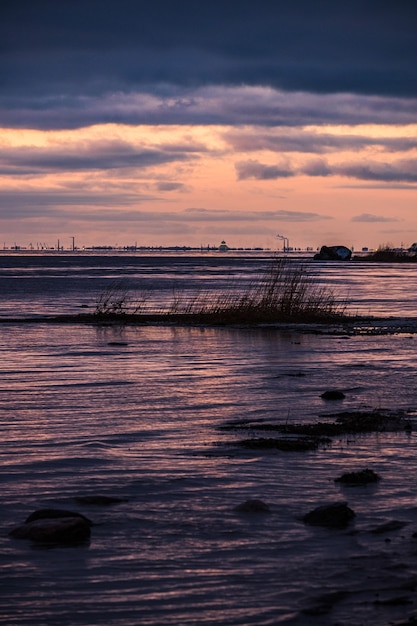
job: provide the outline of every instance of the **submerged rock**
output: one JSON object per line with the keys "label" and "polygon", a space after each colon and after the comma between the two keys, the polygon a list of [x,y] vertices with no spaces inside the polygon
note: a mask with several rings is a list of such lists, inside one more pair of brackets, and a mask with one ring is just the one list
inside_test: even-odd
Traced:
{"label": "submerged rock", "polygon": [[306,514],[302,519],[306,524],[323,526],[331,528],[344,528],[352,521],[355,516],[354,511],[344,502],[332,503],[334,504],[320,506]]}
{"label": "submerged rock", "polygon": [[373,528],[370,532],[373,534],[382,534],[393,531],[400,530],[406,526],[408,522],[396,520],[392,520]]}
{"label": "submerged rock", "polygon": [[9,533],[11,537],[18,539],[27,539],[37,542],[58,544],[56,543],[67,544],[82,543],[90,538],[91,531],[89,525],[79,517],[71,517],[67,518],[47,519],[37,520],[24,524],[16,528]]}
{"label": "submerged rock", "polygon": [[286,376],[291,377],[305,377],[306,375],[306,374],[300,371],[296,372],[290,372],[286,374]]}
{"label": "submerged rock", "polygon": [[15,528],[9,534],[12,538],[32,540],[36,542],[52,544],[76,544],[85,542],[90,538],[92,522],[80,513],[57,509],[41,509],[31,514],[22,525]]}
{"label": "submerged rock", "polygon": [[332,592],[326,593],[319,596],[314,600],[314,604],[307,608],[300,610],[303,614],[316,617],[330,613],[333,609],[335,605],[346,598],[350,595],[350,591],[341,590],[337,590]]}
{"label": "submerged rock", "polygon": [[328,390],[323,393],[322,393],[320,397],[325,400],[337,400],[344,399],[345,395],[342,391],[338,390]]}
{"label": "submerged rock", "polygon": [[30,515],[25,521],[25,523],[30,523],[30,522],[42,519],[55,519],[72,517],[81,518],[85,522],[91,526],[92,522],[88,518],[82,514],[77,512],[61,509],[51,509],[41,509],[37,510]]}
{"label": "submerged rock", "polygon": [[381,480],[380,476],[373,471],[374,470],[366,469],[357,472],[353,472],[345,473],[341,476],[335,479],[335,482],[339,482],[348,485],[352,486],[359,485],[364,485],[370,483],[375,483]]}
{"label": "submerged rock", "polygon": [[261,500],[257,499],[249,499],[234,508],[235,512],[252,513],[266,513],[270,512],[269,506]]}

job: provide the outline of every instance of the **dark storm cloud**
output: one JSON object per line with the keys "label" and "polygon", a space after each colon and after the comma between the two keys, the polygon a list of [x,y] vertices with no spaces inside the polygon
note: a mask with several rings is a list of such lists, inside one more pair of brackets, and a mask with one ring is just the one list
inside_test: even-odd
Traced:
{"label": "dark storm cloud", "polygon": [[369,162],[354,164],[346,164],[335,168],[337,173],[344,176],[364,180],[371,180],[391,182],[417,182],[417,159],[411,159],[407,160],[402,160],[392,163]]}
{"label": "dark storm cloud", "polygon": [[[117,94],[99,101],[86,102],[85,112],[88,120],[94,119],[97,115],[102,122],[114,118],[117,122],[156,124],[225,124],[234,125],[295,126],[327,123],[340,124],[362,124],[367,123],[390,124],[415,124],[417,108],[417,98],[403,99],[396,97],[389,97],[343,94],[313,94],[305,92],[289,92],[273,90],[269,87],[241,86],[232,87],[220,85],[200,87],[192,91],[175,86],[171,86],[162,93]],[[76,113],[80,115],[84,100],[80,103],[76,102],[76,111],[69,111],[71,118],[76,124]],[[59,110],[57,119],[62,120]],[[55,113],[48,108],[49,115]]]}
{"label": "dark storm cloud", "polygon": [[[0,11],[0,121],[18,126],[33,124],[43,128],[92,124],[97,120],[139,123],[140,113],[110,107],[109,98],[138,93],[156,97],[159,107],[143,113],[142,119],[147,123],[185,119],[187,111],[204,119],[204,106],[196,109],[192,94],[196,89],[213,87],[262,86],[284,91],[330,94],[342,93],[399,98],[417,98],[416,60],[417,56],[417,3],[407,0],[351,0],[347,2],[296,0],[290,2],[263,0],[242,0],[238,3],[215,0],[208,2],[160,0],[89,0],[70,2],[18,0],[2,3]],[[215,123],[216,115],[212,110],[205,121]],[[100,108],[101,101],[107,101],[108,107]],[[220,111],[217,120],[226,114]]]}
{"label": "dark storm cloud", "polygon": [[277,165],[269,165],[263,164],[255,160],[248,160],[248,161],[236,163],[235,168],[236,166],[237,176],[238,180],[246,180],[250,179],[263,180],[274,180],[294,176],[294,171],[285,165],[281,166]]}
{"label": "dark storm cloud", "polygon": [[31,175],[47,172],[70,172],[94,170],[105,170],[135,168],[141,169],[173,162],[187,160],[187,154],[177,153],[170,149],[168,151],[162,150],[137,149],[124,141],[115,141],[113,142],[96,142],[89,145],[70,146],[50,148],[31,147],[7,148],[0,149],[0,174]]}
{"label": "dark storm cloud", "polygon": [[[35,218],[49,216],[56,218],[64,215],[67,207],[71,207],[72,214],[77,213],[78,206],[82,208],[84,219],[84,207],[88,206],[97,207],[107,207],[124,206],[138,205],[143,202],[148,202],[158,199],[153,196],[139,193],[126,193],[120,192],[113,194],[108,191],[100,192],[91,192],[84,190],[75,192],[68,189],[45,191],[34,189],[25,191],[14,191],[0,190],[0,218],[7,219]],[[118,215],[116,210],[111,214]],[[96,219],[99,214],[95,213]]]}
{"label": "dark storm cloud", "polygon": [[247,152],[263,150],[280,153],[285,152],[296,152],[322,154],[345,150],[360,150],[372,146],[377,146],[388,152],[400,151],[405,152],[417,148],[417,137],[374,137],[370,136],[331,134],[323,133],[319,134],[298,129],[283,129],[281,134],[273,134],[266,132],[253,132],[238,130],[232,130],[224,133],[223,138],[234,150]]}
{"label": "dark storm cloud", "polygon": [[313,94],[305,92],[289,92],[273,90],[269,87],[242,86],[206,86],[193,89],[172,85],[161,88],[157,85],[143,87],[142,91],[109,93],[88,96],[66,93],[51,97],[29,93],[24,97],[10,97],[0,94],[0,125],[21,128],[29,127],[43,129],[75,128],[109,122],[137,125],[142,124],[211,124],[274,126],[300,126],[323,124],[413,124],[416,118],[417,99],[345,94]]}
{"label": "dark storm cloud", "polygon": [[284,166],[280,165],[267,165],[255,160],[249,160],[235,164],[238,180],[244,181],[249,179],[262,180],[276,180],[291,177],[300,174],[316,177],[342,176],[362,180],[370,180],[390,183],[395,182],[401,182],[410,183],[417,182],[417,159],[401,159],[392,163],[375,161],[370,160],[337,164],[330,164],[324,159],[320,158],[311,161],[300,167],[293,166],[289,163]]}
{"label": "dark storm cloud", "polygon": [[311,176],[329,176],[333,174],[332,168],[328,165],[325,159],[319,158],[311,161],[302,168],[302,173]]}

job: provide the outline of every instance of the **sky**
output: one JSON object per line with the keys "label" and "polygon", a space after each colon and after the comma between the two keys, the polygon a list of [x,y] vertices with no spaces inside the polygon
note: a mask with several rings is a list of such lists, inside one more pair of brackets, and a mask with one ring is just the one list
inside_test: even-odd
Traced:
{"label": "sky", "polygon": [[252,0],[199,2],[187,0],[6,0],[0,6],[0,246],[71,246],[73,236],[77,247],[100,245],[125,246],[214,246],[224,240],[232,247],[282,248],[284,239],[294,248],[346,245],[350,247],[409,246],[417,239],[417,2],[413,0]]}

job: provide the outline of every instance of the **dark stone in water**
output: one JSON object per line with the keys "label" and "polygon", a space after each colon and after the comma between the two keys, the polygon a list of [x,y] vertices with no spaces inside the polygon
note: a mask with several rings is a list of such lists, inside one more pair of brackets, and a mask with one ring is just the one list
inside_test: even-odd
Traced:
{"label": "dark stone in water", "polygon": [[[374,603],[375,605],[388,606],[400,606],[409,605],[413,604],[413,600],[408,596],[396,596],[396,597],[385,599],[387,600],[375,600]],[[407,624],[410,625],[417,622],[413,621],[413,622],[408,621]]]}
{"label": "dark stone in water", "polygon": [[258,499],[250,499],[236,506],[234,510],[238,512],[249,513],[266,513],[270,512],[270,507],[262,501]]}
{"label": "dark stone in water", "polygon": [[351,486],[360,485],[364,485],[370,483],[375,483],[381,480],[380,476],[373,471],[369,469],[365,469],[357,472],[353,472],[345,473],[340,477],[335,479],[335,482],[339,482]]}
{"label": "dark stone in water", "polygon": [[9,535],[14,538],[31,540],[35,542],[49,544],[77,544],[86,542],[90,538],[92,522],[82,515],[76,512],[53,509],[42,509],[31,514],[24,523],[11,531]]}
{"label": "dark stone in water", "polygon": [[25,520],[25,524],[38,520],[43,519],[54,519],[74,517],[80,518],[86,523],[91,526],[92,522],[85,516],[80,513],[72,511],[61,509],[39,509],[34,512]]}
{"label": "dark stone in water", "polygon": [[315,525],[333,528],[344,528],[352,521],[355,516],[354,511],[344,502],[340,502],[327,505],[320,506],[308,513],[302,518],[304,522],[311,525]]}
{"label": "dark stone in water", "polygon": [[323,393],[322,393],[320,397],[325,400],[337,400],[344,399],[345,395],[342,391],[338,390],[328,390]]}
{"label": "dark stone in water", "polygon": [[329,246],[323,245],[318,253],[313,256],[314,260],[320,260],[343,261],[348,261],[351,259],[352,251],[347,247],[343,245],[335,245]]}
{"label": "dark stone in water", "polygon": [[392,520],[376,527],[370,533],[377,534],[382,534],[388,532],[392,532],[396,530],[400,530],[405,527],[409,523],[402,521]]}
{"label": "dark stone in water", "polygon": [[319,596],[314,600],[314,604],[310,607],[301,610],[301,613],[315,617],[327,614],[331,612],[335,605],[349,596],[349,591],[338,590],[333,592],[332,592]]}

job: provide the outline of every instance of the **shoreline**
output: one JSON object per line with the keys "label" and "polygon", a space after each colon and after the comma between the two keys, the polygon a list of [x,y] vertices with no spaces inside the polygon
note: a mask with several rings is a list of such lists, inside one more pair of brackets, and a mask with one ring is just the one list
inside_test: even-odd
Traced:
{"label": "shoreline", "polygon": [[184,314],[137,314],[105,315],[101,316],[94,313],[85,313],[87,314],[63,315],[18,318],[12,317],[0,318],[0,325],[54,324],[71,325],[114,326],[167,326],[248,329],[262,329],[297,332],[308,334],[339,335],[347,335],[352,336],[369,335],[417,334],[417,317],[392,318],[358,317],[327,322],[292,322],[288,321],[276,322],[231,322],[211,321],[192,314],[188,315]]}

